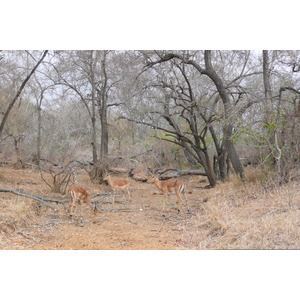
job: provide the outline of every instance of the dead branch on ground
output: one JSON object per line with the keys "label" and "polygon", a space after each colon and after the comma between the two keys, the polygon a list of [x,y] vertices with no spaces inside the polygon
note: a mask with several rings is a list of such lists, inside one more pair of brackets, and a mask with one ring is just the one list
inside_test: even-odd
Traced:
{"label": "dead branch on ground", "polygon": [[[164,180],[176,177],[188,175],[194,175],[207,176],[205,172],[200,170],[181,170],[173,168],[168,168],[161,170],[160,168],[153,170],[150,168],[148,168],[148,172],[151,174],[155,174],[159,175],[159,178],[163,180]],[[169,174],[164,174],[167,173]]]}
{"label": "dead branch on ground", "polygon": [[13,190],[8,188],[2,187],[0,187],[0,192],[9,192],[17,195],[35,200],[39,202],[43,205],[52,209],[55,211],[57,211],[57,209],[51,205],[45,202],[55,202],[55,203],[64,205],[67,202],[69,202],[69,200],[60,200],[42,196],[28,193],[21,190]]}

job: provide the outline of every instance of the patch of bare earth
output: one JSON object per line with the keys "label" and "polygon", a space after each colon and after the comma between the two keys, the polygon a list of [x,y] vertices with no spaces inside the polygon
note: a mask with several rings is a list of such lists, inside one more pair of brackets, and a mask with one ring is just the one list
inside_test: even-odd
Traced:
{"label": "patch of bare earth", "polygon": [[[185,206],[179,215],[176,210],[175,195],[171,196],[172,200],[168,204],[164,212],[161,211],[163,195],[157,194],[153,184],[132,181],[130,186],[131,196],[130,201],[122,195],[118,196],[113,208],[110,196],[94,198],[98,200],[98,212],[93,215],[86,206],[80,207],[73,218],[68,217],[62,205],[54,205],[58,211],[43,207],[38,202],[8,193],[0,193],[0,249],[61,249],[136,250],[151,249],[155,250],[194,249],[300,249],[300,213],[299,184],[295,182],[266,191],[260,184],[259,174],[249,170],[246,184],[234,178],[228,182],[219,184],[213,189],[205,189],[206,182],[202,182],[202,177],[182,178],[188,182],[188,205],[191,213],[187,213]],[[36,171],[32,170],[19,170],[9,167],[0,167],[0,186],[15,189],[59,199],[68,197],[51,193]],[[84,187],[92,194],[105,193],[109,192],[109,187],[90,183],[87,175],[83,174],[78,178],[79,184]]]}

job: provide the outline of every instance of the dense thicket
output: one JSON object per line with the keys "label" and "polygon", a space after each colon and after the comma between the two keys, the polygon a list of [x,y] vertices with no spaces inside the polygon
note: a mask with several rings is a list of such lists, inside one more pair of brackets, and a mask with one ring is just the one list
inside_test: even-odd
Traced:
{"label": "dense thicket", "polygon": [[21,166],[34,165],[45,168],[45,163],[60,166],[71,166],[69,162],[76,162],[88,171],[92,180],[101,180],[109,167],[122,167],[139,170],[164,166],[180,169],[203,169],[212,187],[219,180],[225,180],[232,170],[244,178],[244,164],[255,164],[265,171],[266,177],[279,183],[290,180],[296,176],[300,160],[299,128],[300,108],[299,96],[300,90],[300,51],[160,51],[47,51],[2,51],[0,59],[0,120],[1,124],[0,141],[0,159],[2,163],[17,163]]}

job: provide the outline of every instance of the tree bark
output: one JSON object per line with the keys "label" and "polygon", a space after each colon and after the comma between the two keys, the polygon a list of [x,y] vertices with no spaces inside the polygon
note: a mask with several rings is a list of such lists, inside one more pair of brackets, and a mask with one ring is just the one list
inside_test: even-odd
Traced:
{"label": "tree bark", "polygon": [[101,147],[100,151],[101,159],[103,160],[107,158],[108,152],[108,131],[107,110],[107,85],[108,79],[106,69],[106,59],[107,53],[105,50],[103,59],[101,63],[103,75],[104,78],[103,85],[101,93],[101,109],[99,113],[100,113],[101,128]]}
{"label": "tree bark", "polygon": [[15,96],[11,102],[10,103],[5,113],[4,114],[2,121],[0,125],[0,137],[2,133],[6,122],[10,112],[20,95],[27,83],[38,67],[44,59],[48,51],[49,50],[45,50],[42,56],[28,75],[22,83]]}
{"label": "tree bark", "polygon": [[37,79],[37,81],[41,90],[40,96],[37,100],[37,117],[38,121],[37,128],[37,147],[36,152],[37,150],[36,162],[37,166],[40,166],[41,154],[41,121],[42,123],[41,116],[42,109],[41,107],[44,95],[44,93],[46,89],[43,89],[41,85]]}
{"label": "tree bark", "polygon": [[263,78],[265,94],[265,99],[266,101],[271,99],[272,97],[272,93],[270,81],[270,72],[269,55],[269,51],[267,50],[263,50]]}
{"label": "tree bark", "polygon": [[241,178],[244,178],[244,170],[237,153],[233,143],[231,140],[233,128],[233,119],[232,121],[233,108],[229,97],[226,90],[224,83],[215,71],[212,65],[211,60],[211,51],[206,49],[205,54],[205,60],[206,72],[207,76],[209,76],[216,86],[216,87],[223,102],[225,119],[226,124],[223,128],[224,142],[224,148],[228,154],[233,166],[235,172],[239,174]]}
{"label": "tree bark", "polygon": [[95,95],[96,91],[95,82],[95,63],[94,52],[92,49],[90,52],[90,73],[91,93],[91,106],[92,104],[91,113],[92,133],[92,149],[93,161],[94,167],[96,167],[98,162],[97,149],[97,145],[96,138],[97,140],[96,127],[96,114],[95,101],[96,103]]}
{"label": "tree bark", "polygon": [[38,111],[38,126],[37,130],[38,128],[37,139],[37,156],[36,161],[37,159],[37,163],[38,167],[40,165],[41,153],[41,108],[39,105],[37,109]]}

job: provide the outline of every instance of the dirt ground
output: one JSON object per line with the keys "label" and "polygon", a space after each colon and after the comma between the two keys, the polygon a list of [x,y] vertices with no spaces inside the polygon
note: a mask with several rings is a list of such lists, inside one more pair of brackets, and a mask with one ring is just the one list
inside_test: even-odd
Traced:
{"label": "dirt ground", "polygon": [[[300,249],[300,186],[297,180],[281,186],[272,185],[272,182],[264,182],[263,177],[257,169],[246,169],[246,182],[234,177],[227,181],[219,184],[213,189],[206,189],[207,182],[202,176],[181,178],[187,182],[188,213],[185,205],[179,214],[176,209],[175,195],[171,195],[171,200],[167,203],[165,211],[161,211],[163,196],[158,193],[153,183],[144,183],[131,180],[130,187],[131,197],[129,201],[123,194],[118,196],[113,207],[109,187],[105,185],[92,184],[86,174],[77,175],[77,184],[87,189],[91,195],[106,194],[92,198],[97,204],[98,213],[94,214],[86,205],[80,206],[74,217],[70,218],[61,204],[52,204],[58,211],[39,205],[37,201],[0,191],[0,249],[41,249],[120,250],[185,250],[212,249]],[[57,199],[67,199],[67,196],[52,192],[36,171],[28,169],[17,169],[7,167],[0,167],[0,186]]]}
{"label": "dirt ground", "polygon": [[[113,208],[111,200],[111,195],[93,198],[93,201],[97,201],[97,212],[93,214],[85,204],[78,208],[74,217],[69,217],[61,204],[53,204],[58,211],[56,212],[48,208],[41,207],[33,200],[19,197],[9,193],[0,193],[0,202],[3,207],[13,211],[7,220],[6,225],[10,222],[14,230],[8,230],[9,226],[3,227],[0,233],[0,249],[37,249],[41,250],[48,249],[75,249],[120,250],[124,249],[133,250],[160,250],[189,249],[191,245],[186,246],[182,238],[182,233],[186,231],[186,226],[195,214],[196,205],[192,204],[191,200],[197,195],[188,193],[189,207],[193,212],[189,214],[184,205],[181,212],[177,213],[175,195],[171,195],[171,200],[166,206],[165,211],[161,210],[163,196],[157,193],[154,184],[137,182],[132,180],[130,184],[131,197],[129,201],[126,195],[121,194],[117,196]],[[12,168],[1,168],[1,182],[0,186],[13,188],[41,195],[42,194],[58,199],[58,194],[50,194],[49,189],[40,179],[38,174],[31,170],[16,170]],[[79,185],[87,187],[91,194],[110,192],[110,187],[90,184],[84,174]],[[32,204],[29,208],[22,208],[25,202]],[[22,218],[26,220],[21,224],[15,224]],[[27,212],[33,206],[34,215]],[[14,207],[8,206],[7,201],[14,203]]]}

